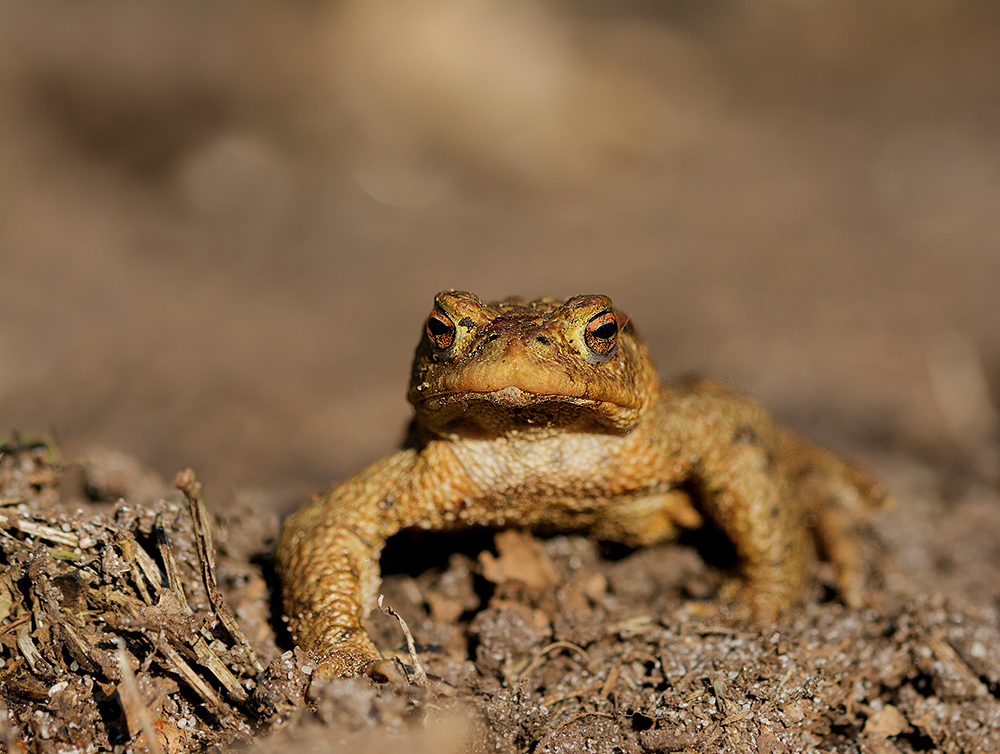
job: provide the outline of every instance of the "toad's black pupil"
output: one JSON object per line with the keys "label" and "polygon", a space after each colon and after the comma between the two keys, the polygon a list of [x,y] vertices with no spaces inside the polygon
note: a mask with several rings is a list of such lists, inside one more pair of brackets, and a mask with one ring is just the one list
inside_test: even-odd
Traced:
{"label": "toad's black pupil", "polygon": [[599,339],[609,339],[615,336],[617,332],[617,323],[609,321],[601,325],[591,332],[593,336]]}
{"label": "toad's black pupil", "polygon": [[450,332],[451,328],[450,325],[435,317],[436,318],[429,318],[427,326],[432,336],[443,336]]}

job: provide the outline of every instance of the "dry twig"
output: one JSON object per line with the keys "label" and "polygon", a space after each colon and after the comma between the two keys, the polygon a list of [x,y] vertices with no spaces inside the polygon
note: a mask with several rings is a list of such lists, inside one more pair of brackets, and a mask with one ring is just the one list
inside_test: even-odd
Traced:
{"label": "dry twig", "polygon": [[[118,688],[119,696],[123,710],[127,718],[135,717],[143,733],[147,747],[151,754],[164,754],[159,742],[158,735],[148,709],[143,701],[122,640],[118,639],[117,657],[121,679]],[[130,724],[130,733],[132,728]]]}
{"label": "dry twig", "polygon": [[429,681],[427,675],[422,665],[419,660],[416,650],[415,642],[409,629],[406,623],[400,615],[391,607],[383,603],[385,596],[380,594],[378,600],[378,608],[398,621],[406,641],[408,650],[415,674],[414,683],[419,686],[429,686]]}
{"label": "dry twig", "polygon": [[263,668],[254,650],[239,626],[219,590],[215,573],[214,552],[211,531],[211,523],[205,506],[201,498],[201,484],[196,480],[193,470],[187,469],[176,474],[174,480],[174,486],[182,492],[187,500],[195,534],[195,539],[202,576],[206,591],[214,612],[232,639],[243,648],[250,662],[257,673],[263,672]]}

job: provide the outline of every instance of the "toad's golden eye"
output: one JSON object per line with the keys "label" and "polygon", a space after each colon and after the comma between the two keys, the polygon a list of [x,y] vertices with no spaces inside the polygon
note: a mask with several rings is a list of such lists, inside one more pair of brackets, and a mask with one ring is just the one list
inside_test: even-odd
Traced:
{"label": "toad's golden eye", "polygon": [[587,324],[584,331],[584,341],[592,354],[603,359],[609,359],[614,355],[618,340],[619,326],[614,311],[606,310],[592,317]]}
{"label": "toad's golden eye", "polygon": [[446,350],[451,347],[454,342],[456,331],[456,327],[450,318],[443,313],[436,310],[430,314],[426,324],[426,333],[428,338],[435,347],[439,350]]}

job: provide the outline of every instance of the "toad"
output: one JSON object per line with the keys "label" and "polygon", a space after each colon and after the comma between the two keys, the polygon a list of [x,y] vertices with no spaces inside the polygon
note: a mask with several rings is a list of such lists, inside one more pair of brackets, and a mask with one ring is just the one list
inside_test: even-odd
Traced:
{"label": "toad", "polygon": [[732,615],[764,624],[803,599],[819,552],[835,566],[841,598],[850,606],[862,605],[875,563],[868,519],[886,496],[874,477],[777,424],[769,412],[755,401],[706,378],[689,378],[661,385],[648,353],[628,317],[604,295],[578,295],[567,300],[511,298],[486,305],[471,293],[452,291],[437,294],[415,354],[407,397],[416,412],[404,447],[314,499],[284,523],[275,555],[294,642],[318,655],[324,676],[378,675],[385,662],[361,624],[376,603],[380,583],[379,556],[387,539],[406,527],[433,530],[513,526],[550,532],[585,531],[594,537],[635,547],[667,540],[708,518],[735,546],[738,575]]}

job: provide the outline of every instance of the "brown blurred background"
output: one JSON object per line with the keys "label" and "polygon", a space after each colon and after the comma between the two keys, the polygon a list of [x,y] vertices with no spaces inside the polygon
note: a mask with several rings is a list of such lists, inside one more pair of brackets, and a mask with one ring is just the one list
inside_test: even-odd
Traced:
{"label": "brown blurred background", "polygon": [[791,424],[842,449],[869,442],[928,452],[976,442],[996,429],[995,401],[1000,381],[1000,6],[991,1],[639,2],[517,3],[481,0],[359,1],[342,3],[86,4],[5,3],[0,18],[0,428],[54,433],[71,456],[97,444],[127,451],[166,474],[192,464],[220,503],[242,487],[274,490],[290,502],[386,452],[399,440],[408,413],[404,395],[411,352],[436,290],[461,287],[487,298],[605,292],[634,317],[665,374],[698,369],[731,378],[759,395]]}

